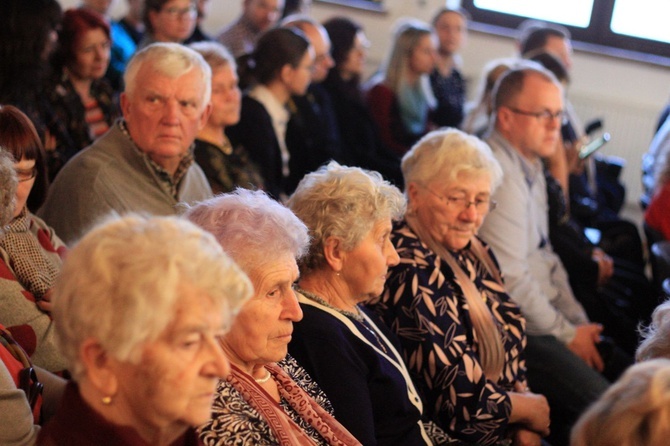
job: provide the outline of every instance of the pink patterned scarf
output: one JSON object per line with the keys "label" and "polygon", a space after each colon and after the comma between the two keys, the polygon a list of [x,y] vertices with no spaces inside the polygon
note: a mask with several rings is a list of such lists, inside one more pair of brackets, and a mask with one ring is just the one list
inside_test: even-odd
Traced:
{"label": "pink patterned scarf", "polygon": [[[252,377],[231,363],[232,373],[227,379],[251,406],[260,413],[282,446],[307,445],[313,446],[314,442],[285,412],[282,408]],[[302,418],[306,421],[326,440],[329,445],[360,445],[361,443],[357,440],[337,421],[300,387],[296,384],[288,374],[275,363],[270,363],[265,366],[274,378],[280,394]]]}

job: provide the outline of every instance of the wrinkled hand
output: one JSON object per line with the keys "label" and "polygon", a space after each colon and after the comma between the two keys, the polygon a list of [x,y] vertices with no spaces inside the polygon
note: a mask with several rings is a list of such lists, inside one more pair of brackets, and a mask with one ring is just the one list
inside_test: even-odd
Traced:
{"label": "wrinkled hand", "polygon": [[593,323],[589,323],[577,326],[576,334],[573,340],[567,345],[569,349],[587,363],[591,367],[602,373],[604,366],[603,361],[598,351],[596,346],[600,341],[600,336],[603,329],[602,325]]}
{"label": "wrinkled hand", "polygon": [[592,259],[598,263],[598,286],[601,286],[607,283],[614,273],[613,259],[609,256],[602,250],[599,248],[594,248],[592,252]]}
{"label": "wrinkled hand", "polygon": [[43,311],[49,313],[51,313],[53,305],[51,301],[52,297],[52,289],[49,289],[42,297],[41,299],[36,302],[36,305]]}
{"label": "wrinkled hand", "polygon": [[530,412],[530,416],[525,425],[527,429],[532,431],[543,437],[548,435],[550,432],[550,407],[544,395],[527,392],[524,394]]}
{"label": "wrinkled hand", "polygon": [[542,437],[541,435],[533,431],[525,429],[518,429],[513,436],[513,446],[540,446],[542,443],[541,439]]}

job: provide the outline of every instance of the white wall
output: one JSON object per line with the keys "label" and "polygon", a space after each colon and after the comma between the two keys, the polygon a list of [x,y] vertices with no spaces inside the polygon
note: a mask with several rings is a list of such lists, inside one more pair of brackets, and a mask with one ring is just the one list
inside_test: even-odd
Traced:
{"label": "white wall", "polygon": [[[670,97],[670,70],[666,67],[660,67],[575,51],[570,97],[584,121],[599,117],[604,119],[606,129],[612,134],[612,141],[603,149],[602,153],[623,156],[627,161],[624,177],[628,190],[628,202],[637,202],[640,189],[640,155],[645,151],[651,138],[656,116]],[[414,16],[428,21],[435,10],[444,5],[444,0],[384,0],[386,13],[368,12],[331,4],[314,1],[311,14],[320,21],[336,15],[342,15],[354,18],[363,25],[372,44],[369,57],[370,72],[381,61],[388,47],[390,31],[396,19],[403,16]],[[490,59],[513,55],[515,51],[514,43],[511,39],[471,31],[468,44],[463,53],[464,72],[469,82],[470,93],[474,92],[483,66]],[[240,13],[242,0],[210,0],[209,15],[205,22],[205,29],[214,34],[222,27],[236,18]],[[125,0],[115,0],[112,16],[119,17],[125,8]],[[65,8],[78,5],[80,0],[60,0]]]}

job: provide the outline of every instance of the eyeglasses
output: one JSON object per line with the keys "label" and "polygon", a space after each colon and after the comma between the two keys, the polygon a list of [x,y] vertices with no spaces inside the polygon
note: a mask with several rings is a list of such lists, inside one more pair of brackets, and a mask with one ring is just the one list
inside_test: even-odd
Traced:
{"label": "eyeglasses", "polygon": [[470,206],[474,206],[476,210],[480,215],[494,210],[497,206],[497,202],[488,198],[484,199],[480,198],[470,201],[466,197],[446,196],[447,197],[440,195],[428,188],[424,188],[445,204],[450,210],[462,212],[470,208]]}
{"label": "eyeglasses", "polygon": [[169,7],[162,10],[164,12],[173,19],[182,17],[187,16],[191,18],[195,17],[197,13],[196,7],[192,5],[186,8]]}
{"label": "eyeglasses", "polygon": [[556,112],[552,112],[546,109],[540,112],[531,112],[523,110],[508,106],[505,106],[514,113],[526,116],[531,116],[535,118],[539,122],[546,124],[552,122],[557,118],[560,122],[564,122],[566,118],[565,112],[562,110]]}
{"label": "eyeglasses", "polygon": [[16,174],[17,176],[18,182],[25,182],[31,180],[36,177],[37,171],[36,167],[32,167],[34,168],[27,170],[19,169],[15,169]]}

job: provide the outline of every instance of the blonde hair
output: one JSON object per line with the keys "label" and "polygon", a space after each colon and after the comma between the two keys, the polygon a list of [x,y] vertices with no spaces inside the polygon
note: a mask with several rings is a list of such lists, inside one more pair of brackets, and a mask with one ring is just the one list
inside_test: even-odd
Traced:
{"label": "blonde hair", "polygon": [[340,166],[335,160],[313,172],[306,175],[301,181],[287,203],[289,207],[309,228],[311,239],[311,244],[308,255],[298,263],[302,274],[322,268],[327,264],[324,255],[324,244],[328,237],[335,237],[342,241],[343,248],[348,251],[354,249],[372,229],[375,223],[385,218],[400,219],[405,211],[405,200],[402,194],[396,187],[385,181],[379,173],[355,167]]}
{"label": "blonde hair", "polygon": [[175,316],[175,309],[183,294],[184,287],[193,287],[212,301],[212,311],[220,311],[229,321],[242,303],[251,296],[252,287],[248,278],[223,251],[212,235],[185,220],[174,217],[143,217],[133,215],[111,220],[93,229],[69,252],[54,290],[54,319],[62,352],[69,362],[74,379],[78,379],[85,375],[84,365],[79,358],[79,349],[86,339],[95,338],[109,355],[121,361],[138,363],[144,345],[157,339]]}
{"label": "blonde hair", "polygon": [[235,59],[226,47],[219,43],[214,41],[200,41],[189,44],[188,47],[201,55],[213,71],[219,68],[229,66],[233,71],[237,70]]}
{"label": "blonde hair", "polygon": [[[393,42],[389,53],[381,69],[380,70],[383,76],[384,84],[390,88],[398,96],[402,86],[406,81],[410,59],[414,51],[423,37],[427,36],[434,37],[433,30],[428,24],[416,19],[410,19],[404,18],[399,20],[395,27],[393,35]],[[420,77],[421,90],[430,108],[434,108],[437,102],[431,87],[429,76],[425,74]]]}
{"label": "blonde hair", "polygon": [[627,370],[618,381],[611,386],[579,419],[572,432],[570,445],[579,446],[662,446],[667,444],[670,437],[670,359],[655,359],[634,365]]}

